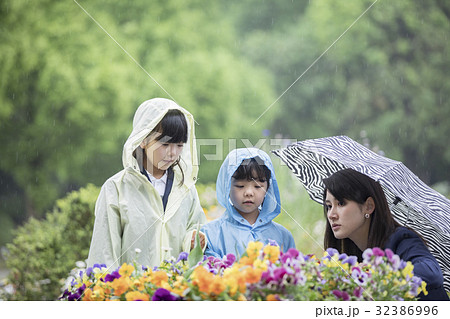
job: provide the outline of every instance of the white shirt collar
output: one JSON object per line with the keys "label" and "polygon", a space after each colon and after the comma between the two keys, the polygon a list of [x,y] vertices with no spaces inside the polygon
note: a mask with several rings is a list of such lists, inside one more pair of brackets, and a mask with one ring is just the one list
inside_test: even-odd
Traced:
{"label": "white shirt collar", "polygon": [[166,170],[164,174],[160,179],[155,178],[152,174],[150,174],[147,170],[147,173],[150,179],[150,181],[155,188],[158,192],[161,197],[164,195],[168,175]]}

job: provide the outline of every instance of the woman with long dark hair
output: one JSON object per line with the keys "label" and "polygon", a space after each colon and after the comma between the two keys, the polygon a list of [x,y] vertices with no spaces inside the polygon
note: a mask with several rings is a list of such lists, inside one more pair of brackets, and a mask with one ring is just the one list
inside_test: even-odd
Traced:
{"label": "woman with long dark hair", "polygon": [[422,294],[418,297],[422,300],[450,300],[443,287],[443,278],[441,270],[436,260],[429,251],[421,237],[414,231],[401,225],[395,221],[391,213],[384,193],[379,183],[366,175],[351,169],[344,169],[323,180],[325,186],[324,197],[324,211],[327,221],[324,239],[324,248],[336,248],[340,253],[357,256],[361,260],[363,251],[367,248],[378,247],[384,249],[390,249],[405,261],[411,261],[414,266],[414,274],[426,282],[428,295]]}

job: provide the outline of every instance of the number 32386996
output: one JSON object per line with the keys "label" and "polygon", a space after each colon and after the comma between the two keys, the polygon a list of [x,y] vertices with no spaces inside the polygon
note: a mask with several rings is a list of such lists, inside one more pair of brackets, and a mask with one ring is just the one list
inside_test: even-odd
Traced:
{"label": "number 32386996", "polygon": [[434,316],[438,314],[438,306],[422,306],[416,305],[418,306],[376,306],[376,315],[393,315],[391,316],[400,315],[407,315],[411,316],[416,315],[434,315]]}

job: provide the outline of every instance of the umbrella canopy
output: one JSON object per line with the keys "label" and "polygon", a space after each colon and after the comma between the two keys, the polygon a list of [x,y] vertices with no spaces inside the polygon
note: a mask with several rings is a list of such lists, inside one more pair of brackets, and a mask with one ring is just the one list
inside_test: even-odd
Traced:
{"label": "umbrella canopy", "polygon": [[423,237],[432,253],[440,265],[443,272],[445,289],[450,291],[450,200],[426,185],[402,163],[379,155],[346,136],[335,136],[297,142],[285,148],[273,151],[293,172],[305,187],[311,198],[318,203],[323,204],[323,193],[324,187],[322,180],[337,171],[347,168],[351,168],[367,175],[380,183],[384,191],[394,218],[402,225],[413,229]]}

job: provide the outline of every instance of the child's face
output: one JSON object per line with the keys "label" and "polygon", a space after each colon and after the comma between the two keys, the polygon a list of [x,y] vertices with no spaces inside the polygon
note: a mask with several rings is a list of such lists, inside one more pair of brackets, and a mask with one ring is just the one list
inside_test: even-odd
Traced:
{"label": "child's face", "polygon": [[147,166],[152,165],[153,171],[165,171],[177,160],[181,153],[183,149],[184,143],[171,143],[165,142],[160,140],[158,141],[153,138],[143,147],[146,153],[147,159]]}
{"label": "child's face", "polygon": [[248,214],[259,214],[258,208],[262,203],[266,194],[267,188],[267,181],[261,181],[256,178],[250,181],[246,180],[238,180],[232,177],[230,193],[230,198],[234,206],[238,211],[241,215]]}

